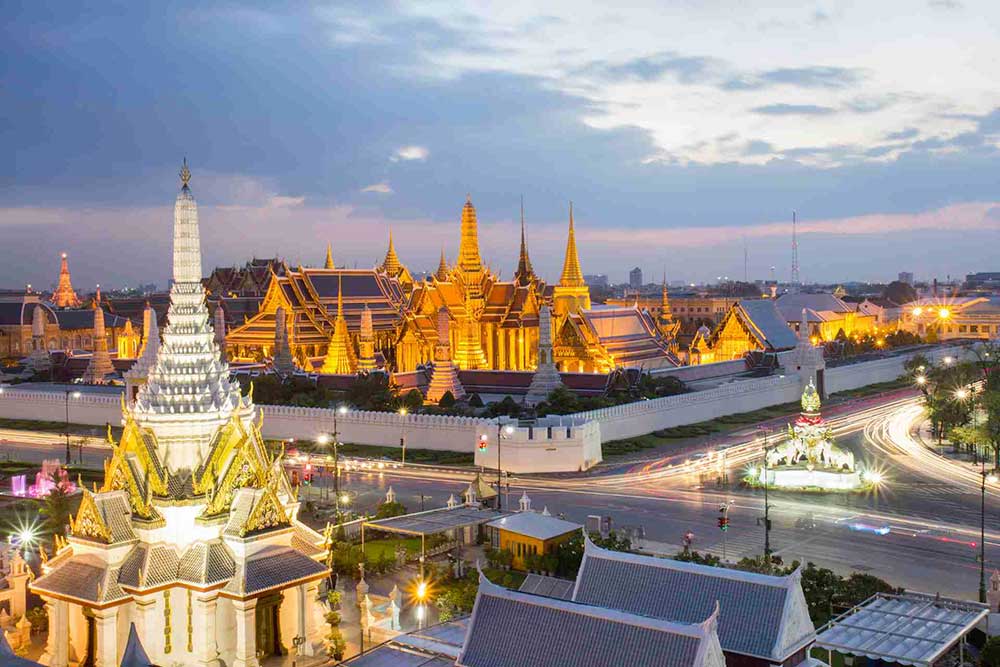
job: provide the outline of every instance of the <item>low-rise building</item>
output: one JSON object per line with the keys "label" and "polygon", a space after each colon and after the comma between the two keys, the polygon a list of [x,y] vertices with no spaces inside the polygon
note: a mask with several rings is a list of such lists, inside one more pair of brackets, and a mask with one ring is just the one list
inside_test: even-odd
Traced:
{"label": "low-rise building", "polygon": [[525,569],[528,556],[543,556],[553,554],[560,544],[567,542],[582,529],[581,525],[542,513],[534,512],[529,509],[498,519],[487,524],[492,544],[497,548],[510,551],[513,555],[513,568],[521,570]]}
{"label": "low-rise building", "polygon": [[[801,332],[803,326],[807,326],[809,337],[814,337],[821,341],[832,341],[841,336],[864,336],[875,332],[877,325],[876,316],[860,309],[857,304],[848,304],[835,294],[825,293],[786,293],[774,300],[782,316],[790,328],[797,333]],[[803,312],[806,317],[803,323]]]}
{"label": "low-rise building", "polygon": [[910,303],[903,309],[900,320],[900,329],[922,336],[934,336],[941,340],[968,339],[988,339],[1000,337],[1000,297],[988,296],[925,298]]}

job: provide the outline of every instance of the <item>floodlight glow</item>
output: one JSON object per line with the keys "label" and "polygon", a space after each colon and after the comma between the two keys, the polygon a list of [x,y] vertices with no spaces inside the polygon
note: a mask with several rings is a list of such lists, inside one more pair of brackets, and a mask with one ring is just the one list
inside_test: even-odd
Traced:
{"label": "floodlight glow", "polygon": [[950,316],[950,310],[947,308],[942,308],[938,310],[938,316],[942,319],[948,319]]}
{"label": "floodlight glow", "polygon": [[316,440],[318,444],[324,445],[328,444],[330,440],[329,436],[325,434],[320,434],[322,435],[317,436]]}
{"label": "floodlight glow", "polygon": [[347,413],[348,411],[347,407],[345,406],[340,406],[337,410],[338,413],[342,415]]}
{"label": "floodlight glow", "polygon": [[72,397],[74,398],[78,398],[81,396],[81,392],[79,391],[75,391],[72,393]]}
{"label": "floodlight glow", "polygon": [[964,400],[969,396],[968,392],[965,388],[961,388],[956,390],[954,394],[958,400]]}
{"label": "floodlight glow", "polygon": [[514,427],[510,425],[507,425],[504,430],[505,433],[509,435],[514,433]]}
{"label": "floodlight glow", "polygon": [[918,317],[923,313],[923,309],[921,307],[917,307],[912,310],[914,316]]}
{"label": "floodlight glow", "polygon": [[925,385],[927,381],[926,377],[922,375],[920,375],[916,377],[916,383],[919,385]]}
{"label": "floodlight glow", "polygon": [[986,477],[986,482],[992,484],[993,484],[997,483],[1000,478],[995,474],[991,474]]}

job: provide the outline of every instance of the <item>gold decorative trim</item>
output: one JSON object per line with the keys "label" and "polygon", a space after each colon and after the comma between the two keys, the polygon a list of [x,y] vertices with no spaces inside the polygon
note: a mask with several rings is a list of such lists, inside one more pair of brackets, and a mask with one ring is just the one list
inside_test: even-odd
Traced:
{"label": "gold decorative trim", "polygon": [[171,638],[172,632],[171,617],[170,594],[170,590],[168,589],[163,591],[164,603],[164,653],[168,654],[172,652],[172,643]]}
{"label": "gold decorative trim", "polygon": [[77,537],[82,537],[96,540],[106,543],[110,543],[111,539],[110,531],[96,504],[93,493],[83,488],[83,497],[76,518],[70,517],[70,529],[72,534]]}

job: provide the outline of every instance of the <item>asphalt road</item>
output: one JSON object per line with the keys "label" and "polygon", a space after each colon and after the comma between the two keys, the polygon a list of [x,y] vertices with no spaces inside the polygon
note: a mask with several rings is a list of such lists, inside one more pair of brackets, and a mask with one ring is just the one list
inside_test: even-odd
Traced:
{"label": "asphalt road", "polygon": [[[891,396],[859,402],[827,415],[840,445],[854,450],[859,461],[884,473],[887,483],[875,494],[770,492],[772,551],[787,561],[813,562],[845,574],[854,571],[867,572],[909,589],[975,599],[979,580],[980,477],[968,463],[951,462],[928,451],[910,436],[921,419],[912,397]],[[731,561],[763,553],[763,492],[734,485],[720,487],[716,481],[724,468],[732,481],[741,478],[743,467],[760,456],[760,443],[752,428],[705,444],[676,453],[643,456],[643,460],[608,465],[587,476],[513,477],[505,506],[515,506],[522,492],[527,492],[535,509],[546,507],[552,513],[583,524],[589,515],[610,516],[615,528],[642,527],[645,536],[639,545],[652,552],[666,554],[678,552],[684,532],[694,532],[694,549],[725,555]],[[428,468],[412,467],[371,472],[346,472],[340,486],[348,491],[352,508],[372,511],[391,484],[399,500],[412,511],[444,505],[450,494],[461,495],[471,475]],[[51,436],[48,444],[12,442],[17,434],[0,433],[0,457],[33,461],[64,456],[60,436]],[[986,573],[1000,567],[1000,488],[988,494],[986,514]],[[730,530],[724,534],[715,526],[720,503],[731,499]],[[86,465],[99,467],[108,449],[86,445],[82,454]],[[319,496],[332,479],[318,474],[315,487],[302,491],[303,499]],[[714,452],[721,446],[728,446],[726,458]],[[496,474],[485,471],[488,481]]]}

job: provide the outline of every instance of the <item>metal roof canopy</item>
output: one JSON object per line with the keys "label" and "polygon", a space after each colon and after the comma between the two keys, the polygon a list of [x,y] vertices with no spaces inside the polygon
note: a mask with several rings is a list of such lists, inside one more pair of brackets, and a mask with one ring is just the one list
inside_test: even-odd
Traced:
{"label": "metal roof canopy", "polygon": [[363,522],[363,528],[380,530],[399,534],[424,536],[438,534],[449,530],[487,523],[507,515],[510,513],[464,506],[453,508],[441,508],[384,519]]}
{"label": "metal roof canopy", "polygon": [[917,593],[889,594],[879,593],[829,622],[818,634],[815,646],[831,651],[921,667],[929,667],[989,615],[989,607],[983,604]]}

